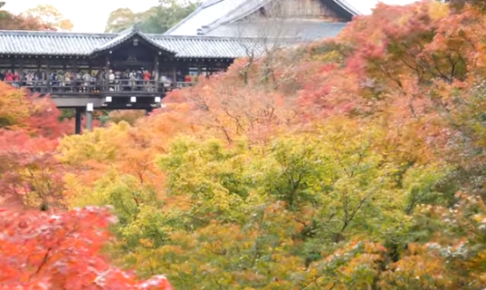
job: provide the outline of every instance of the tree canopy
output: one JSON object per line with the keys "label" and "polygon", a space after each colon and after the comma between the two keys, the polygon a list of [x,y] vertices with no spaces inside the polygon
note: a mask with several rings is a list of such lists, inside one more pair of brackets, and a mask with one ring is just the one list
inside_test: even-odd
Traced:
{"label": "tree canopy", "polygon": [[7,2],[0,2],[0,29],[5,30],[56,30],[50,23],[45,22],[38,18],[34,17],[31,15],[16,15],[2,9]]}
{"label": "tree canopy", "polygon": [[135,13],[128,8],[119,8],[111,13],[105,28],[105,32],[112,32],[116,33],[124,30],[134,25],[138,25],[141,31],[148,33],[163,33],[193,12],[199,4],[199,2],[188,0],[184,1],[168,0],[161,0],[158,6],[155,6],[144,12],[139,13]]}
{"label": "tree canopy", "polygon": [[24,18],[31,19],[35,19],[39,22],[51,27],[57,30],[70,31],[73,27],[73,23],[68,19],[52,5],[47,4],[45,5],[39,5],[33,8],[28,9],[21,14]]}
{"label": "tree canopy", "polygon": [[111,13],[106,26],[105,31],[115,33],[122,31],[134,25],[138,25],[141,31],[148,33],[163,33],[193,12],[200,2],[188,0],[184,1],[168,0],[160,0],[159,6],[155,6],[144,12],[138,13],[134,13],[130,8],[119,8]]}

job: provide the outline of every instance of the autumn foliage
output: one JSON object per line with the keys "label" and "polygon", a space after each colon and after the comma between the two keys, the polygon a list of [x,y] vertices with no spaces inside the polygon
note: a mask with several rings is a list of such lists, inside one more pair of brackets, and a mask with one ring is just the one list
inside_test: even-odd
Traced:
{"label": "autumn foliage", "polygon": [[[455,289],[478,290],[486,288],[486,179],[485,83],[483,78],[486,67],[485,34],[486,15],[481,1],[422,1],[404,7],[379,4],[372,15],[355,18],[338,37],[299,47],[270,51],[266,57],[237,59],[227,72],[202,79],[194,87],[172,92],[164,99],[165,106],[146,117],[134,112],[112,113],[110,125],[79,135],[64,136],[64,124],[57,121],[59,113],[47,100],[25,97],[25,93],[0,85],[0,188],[6,209],[1,212],[0,249],[4,257],[0,285],[6,289],[140,289],[152,284],[155,289],[172,289],[160,275],[166,275],[175,289]],[[116,267],[134,270],[128,274]],[[24,106],[7,106],[13,102]]]}
{"label": "autumn foliage", "polygon": [[0,226],[2,233],[0,240],[0,250],[2,257],[0,264],[3,271],[0,275],[0,289],[107,289],[168,290],[172,289],[165,278],[160,276],[147,281],[138,281],[133,275],[110,266],[100,253],[104,242],[108,240],[109,236],[107,229],[109,223],[114,221],[112,216],[106,209],[96,208],[86,208],[55,214],[11,211],[3,209],[0,213]]}
{"label": "autumn foliage", "polygon": [[55,30],[50,24],[43,22],[36,18],[31,16],[20,15],[16,15],[9,12],[1,9],[4,6],[5,2],[0,2],[0,29],[3,30]]}

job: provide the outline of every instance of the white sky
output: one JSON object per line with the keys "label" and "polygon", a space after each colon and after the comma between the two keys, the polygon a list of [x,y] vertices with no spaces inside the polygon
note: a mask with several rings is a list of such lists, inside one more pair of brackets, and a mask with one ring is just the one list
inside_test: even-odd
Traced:
{"label": "white sky", "polygon": [[5,9],[13,12],[18,13],[38,5],[46,4],[50,4],[54,6],[62,13],[74,23],[74,31],[81,32],[103,32],[110,13],[118,8],[127,7],[136,12],[140,12],[158,4],[158,0],[81,0],[77,1],[71,0],[6,0],[7,3]]}
{"label": "white sky", "polygon": [[[6,0],[7,4],[4,8],[15,13],[19,13],[27,9],[43,4],[50,4],[56,7],[62,13],[74,23],[74,31],[81,32],[103,32],[110,12],[119,8],[127,7],[136,12],[140,12],[158,4],[158,0],[81,0],[77,1],[71,0]],[[365,13],[370,11],[379,0],[345,0],[349,3],[352,3],[354,7]],[[381,0],[388,4],[407,4],[418,0]]]}

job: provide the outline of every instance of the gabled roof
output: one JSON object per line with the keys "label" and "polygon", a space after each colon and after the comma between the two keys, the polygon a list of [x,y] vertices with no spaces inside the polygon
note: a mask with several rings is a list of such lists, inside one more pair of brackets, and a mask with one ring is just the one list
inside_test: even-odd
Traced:
{"label": "gabled roof", "polygon": [[[77,56],[89,56],[96,52],[114,47],[134,35],[138,35],[163,50],[173,52],[175,57],[192,58],[230,58],[247,57],[247,47],[252,47],[256,54],[263,54],[265,49],[256,39],[246,38],[198,36],[176,36],[157,34],[145,34],[135,30],[127,31],[117,34],[74,33],[70,32],[4,31],[0,31],[0,54],[7,55],[54,55]],[[296,40],[287,40],[295,44]]]}
{"label": "gabled roof", "polygon": [[143,39],[148,43],[154,47],[167,52],[174,55],[177,52],[169,50],[161,45],[154,41],[139,30],[136,26],[133,26],[119,33],[118,32],[118,36],[109,41],[102,45],[94,49],[93,52],[100,51],[104,51],[115,47],[137,36]]}

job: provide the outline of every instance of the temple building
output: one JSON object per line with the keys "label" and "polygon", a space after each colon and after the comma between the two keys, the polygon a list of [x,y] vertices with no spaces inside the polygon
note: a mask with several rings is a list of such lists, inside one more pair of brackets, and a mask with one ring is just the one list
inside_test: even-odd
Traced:
{"label": "temple building", "polygon": [[201,4],[198,9],[178,24],[165,33],[168,35],[206,36],[229,37],[274,37],[299,38],[303,41],[309,41],[336,36],[354,16],[362,14],[359,10],[344,0],[209,0]]}
{"label": "temple building", "polygon": [[[166,32],[166,35],[206,36],[229,37],[288,38],[298,38],[301,42],[313,41],[336,36],[354,16],[370,14],[379,0],[206,0],[193,13]],[[411,3],[418,0],[380,0],[384,3],[402,5]]]}

